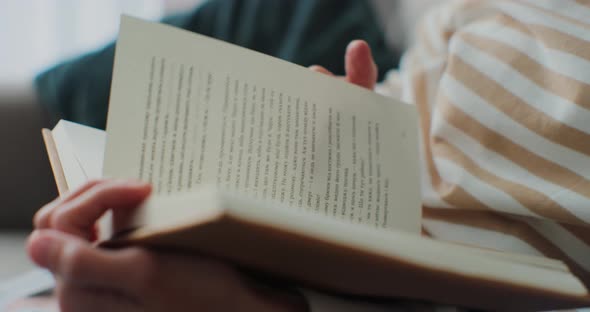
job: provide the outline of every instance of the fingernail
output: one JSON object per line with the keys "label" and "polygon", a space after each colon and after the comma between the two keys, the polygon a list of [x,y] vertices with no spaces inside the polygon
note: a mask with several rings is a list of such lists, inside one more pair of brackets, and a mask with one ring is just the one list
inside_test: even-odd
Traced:
{"label": "fingernail", "polygon": [[351,49],[353,46],[363,42],[364,41],[360,39],[357,39],[353,40],[349,43],[347,47],[347,51]]}
{"label": "fingernail", "polygon": [[349,42],[346,49],[346,52],[349,52],[352,48],[352,47],[354,44],[356,40],[352,40],[354,41]]}

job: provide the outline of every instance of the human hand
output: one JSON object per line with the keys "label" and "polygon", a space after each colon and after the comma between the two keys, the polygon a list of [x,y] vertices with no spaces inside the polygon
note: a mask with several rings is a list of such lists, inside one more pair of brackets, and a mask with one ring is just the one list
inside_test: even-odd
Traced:
{"label": "human hand", "polygon": [[[361,40],[354,40],[348,44],[345,56],[345,64],[346,76],[338,77],[338,78],[371,90],[374,88],[377,81],[378,70],[372,56],[371,49],[365,41]],[[312,70],[332,76],[336,76],[335,75],[322,66],[314,65],[309,67]]]}
{"label": "human hand", "polygon": [[34,216],[36,229],[29,239],[27,249],[34,262],[54,273],[57,281],[57,296],[61,311],[159,311],[192,310],[217,311],[305,311],[307,306],[300,296],[281,290],[263,290],[248,280],[235,269],[227,264],[204,257],[132,247],[118,250],[97,249],[91,243],[95,221],[108,209],[121,210],[134,208],[148,196],[151,190],[149,185],[139,182],[105,180],[91,182],[70,194],[45,206]]}

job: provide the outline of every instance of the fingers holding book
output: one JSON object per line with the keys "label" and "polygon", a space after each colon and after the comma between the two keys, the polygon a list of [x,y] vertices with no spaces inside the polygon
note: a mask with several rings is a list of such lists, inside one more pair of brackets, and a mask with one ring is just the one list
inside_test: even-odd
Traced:
{"label": "fingers holding book", "polygon": [[34,224],[37,229],[53,229],[68,233],[87,240],[91,240],[95,237],[94,226],[97,220],[109,209],[121,210],[122,209],[132,209],[138,206],[151,192],[151,186],[147,183],[131,180],[108,180],[97,180],[88,182],[78,189],[69,194],[55,200],[38,211],[34,219]]}
{"label": "fingers holding book", "polygon": [[131,247],[114,250],[96,248],[93,244],[73,235],[52,229],[41,229],[33,232],[27,245],[28,253],[36,264],[51,271],[57,278],[57,298],[61,311],[170,311],[198,310],[233,311],[242,309],[248,311],[306,311],[305,300],[295,292],[284,289],[268,289],[250,281],[231,265],[199,255],[160,251],[138,247]]}

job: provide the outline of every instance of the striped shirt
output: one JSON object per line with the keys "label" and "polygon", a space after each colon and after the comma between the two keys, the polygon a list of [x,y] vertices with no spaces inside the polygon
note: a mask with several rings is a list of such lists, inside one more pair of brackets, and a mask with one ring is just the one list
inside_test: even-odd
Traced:
{"label": "striped shirt", "polygon": [[[392,71],[376,91],[416,105],[420,115],[422,163],[423,233],[436,239],[504,251],[545,256],[563,261],[590,288],[590,0],[545,0],[491,1],[461,0],[445,2],[427,14],[418,28],[414,46],[404,55],[399,71]],[[317,304],[317,311],[332,311]]]}

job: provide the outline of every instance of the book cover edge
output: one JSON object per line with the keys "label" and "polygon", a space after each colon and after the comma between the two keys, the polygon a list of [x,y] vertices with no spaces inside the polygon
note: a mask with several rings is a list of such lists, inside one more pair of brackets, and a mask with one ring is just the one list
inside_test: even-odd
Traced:
{"label": "book cover edge", "polygon": [[44,128],[42,130],[42,135],[46,149],[52,171],[56,184],[60,196],[64,195],[69,189],[65,177],[62,165],[60,160],[52,133],[50,129]]}

